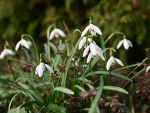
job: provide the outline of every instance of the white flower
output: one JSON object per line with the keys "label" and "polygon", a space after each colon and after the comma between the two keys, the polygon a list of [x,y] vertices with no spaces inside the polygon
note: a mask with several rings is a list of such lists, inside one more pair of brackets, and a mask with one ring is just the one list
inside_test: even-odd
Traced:
{"label": "white flower", "polygon": [[50,40],[52,40],[54,37],[54,35],[57,39],[59,36],[59,35],[63,37],[65,37],[65,33],[61,30],[57,28],[56,28],[51,32],[50,36]]}
{"label": "white flower", "polygon": [[16,45],[15,50],[17,51],[19,49],[20,45],[25,47],[25,48],[29,49],[29,47],[30,47],[28,42],[24,39],[21,39]]}
{"label": "white flower", "polygon": [[133,46],[130,40],[124,39],[118,43],[117,48],[118,50],[120,48],[123,43],[125,49],[127,50],[129,47],[133,47]]}
{"label": "white flower", "polygon": [[92,58],[96,55],[98,55],[103,59],[101,60],[105,60],[104,55],[103,57],[103,53],[100,47],[98,46],[97,46],[95,42],[92,42],[91,44],[86,47],[83,53],[83,57],[84,57],[88,54],[89,50],[91,51],[87,58],[87,63],[89,63],[91,59]]}
{"label": "white flower", "polygon": [[96,36],[96,32],[97,33],[100,35],[102,35],[102,33],[100,29],[96,26],[92,24],[91,24],[85,28],[81,35],[82,38],[87,32],[89,29],[89,31],[92,35]]}
{"label": "white flower", "polygon": [[146,73],[147,72],[150,70],[150,66],[149,65],[146,69]]}
{"label": "white flower", "polygon": [[1,53],[0,55],[0,59],[2,59],[7,55],[14,55],[16,53],[14,52],[10,49],[5,48]]}
{"label": "white flower", "polygon": [[77,48],[81,49],[84,45],[86,42],[86,37],[83,37],[79,44],[79,47]]}
{"label": "white flower", "polygon": [[38,77],[42,77],[43,73],[45,70],[46,69],[52,73],[54,73],[53,69],[47,64],[46,64],[42,62],[36,67],[35,74],[38,75],[40,76]]}
{"label": "white flower", "polygon": [[122,62],[118,59],[113,57],[114,56],[111,56],[106,65],[106,69],[109,70],[111,65],[115,65],[113,64],[117,63],[122,66],[124,66]]}
{"label": "white flower", "polygon": [[32,42],[29,40],[27,40],[27,42],[30,48],[32,46]]}

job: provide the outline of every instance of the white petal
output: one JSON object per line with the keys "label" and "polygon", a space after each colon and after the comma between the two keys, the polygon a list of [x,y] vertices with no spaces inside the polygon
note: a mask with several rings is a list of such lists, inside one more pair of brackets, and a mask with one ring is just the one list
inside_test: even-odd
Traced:
{"label": "white petal", "polygon": [[94,36],[96,36],[96,31],[92,30],[89,32]]}
{"label": "white petal", "polygon": [[88,63],[92,60],[90,59],[93,58],[93,56],[94,56],[92,52],[88,55],[87,59],[87,63]]}
{"label": "white petal", "polygon": [[65,33],[61,30],[56,28],[57,31],[60,36],[65,37]]}
{"label": "white petal", "polygon": [[86,34],[89,29],[89,26],[87,26],[82,33],[81,36],[82,37]]}
{"label": "white petal", "polygon": [[91,43],[90,45],[90,49],[93,54],[93,55],[97,55],[97,51],[96,47],[94,43]]}
{"label": "white petal", "polygon": [[17,51],[21,43],[21,39],[16,45],[15,50]]}
{"label": "white petal", "polygon": [[117,48],[118,50],[120,48],[123,42],[123,40],[118,43]]}
{"label": "white petal", "polygon": [[128,40],[129,46],[132,47],[133,47],[133,46],[130,40]]}
{"label": "white petal", "polygon": [[55,28],[51,33],[50,35],[50,39],[51,41],[54,37],[56,32],[57,32]]}
{"label": "white petal", "polygon": [[102,55],[99,51],[98,54],[101,58],[101,59],[105,61],[105,59],[103,55],[103,53]]}
{"label": "white petal", "polygon": [[29,49],[29,45],[27,41],[25,39],[21,39],[21,45],[27,48],[28,49]]}
{"label": "white petal", "polygon": [[86,47],[83,53],[83,57],[85,57],[87,55],[90,48],[90,45]]}
{"label": "white petal", "polygon": [[149,65],[146,69],[146,73],[147,72],[150,70],[150,66]]}
{"label": "white petal", "polygon": [[7,54],[14,55],[15,54],[12,50],[8,49],[6,49],[7,53]]}
{"label": "white petal", "polygon": [[42,77],[44,71],[45,65],[44,67],[44,63],[40,63],[38,69],[38,73],[39,77]]}
{"label": "white petal", "polygon": [[53,69],[49,66],[50,65],[45,64],[46,69],[47,69],[52,73],[54,73]]}
{"label": "white petal", "polygon": [[127,39],[123,39],[123,44],[126,50],[129,48],[129,44]]}
{"label": "white petal", "polygon": [[120,59],[114,58],[116,62],[122,66],[124,66],[123,63],[119,60]]}
{"label": "white petal", "polygon": [[27,40],[28,45],[31,46],[32,46],[32,42],[29,40]]}
{"label": "white petal", "polygon": [[88,42],[91,43],[92,41],[92,39],[90,38],[88,38]]}
{"label": "white petal", "polygon": [[6,50],[5,49],[1,52],[0,57],[0,59],[3,59],[4,58],[6,54]]}
{"label": "white petal", "polygon": [[96,26],[94,24],[93,27],[94,31],[96,31],[99,35],[103,35],[102,34],[101,30]]}
{"label": "white petal", "polygon": [[38,71],[39,65],[38,65],[35,70],[35,74],[38,75]]}
{"label": "white petal", "polygon": [[102,55],[103,53],[103,52],[100,47],[96,45],[97,51],[101,53]]}
{"label": "white petal", "polygon": [[79,45],[79,49],[81,49],[84,45],[86,41],[86,37],[82,37],[84,38],[80,41]]}
{"label": "white petal", "polygon": [[106,65],[106,69],[109,70],[110,68],[110,67],[114,61],[114,58],[111,56]]}

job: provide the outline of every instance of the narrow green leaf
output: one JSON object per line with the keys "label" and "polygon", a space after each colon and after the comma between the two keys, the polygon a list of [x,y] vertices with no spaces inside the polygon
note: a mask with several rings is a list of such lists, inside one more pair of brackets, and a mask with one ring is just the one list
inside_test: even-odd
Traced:
{"label": "narrow green leaf", "polygon": [[59,106],[55,104],[49,104],[48,107],[49,110],[51,110],[56,113],[66,113],[66,108],[65,108],[61,106]]}
{"label": "narrow green leaf", "polygon": [[95,56],[91,62],[91,64],[86,67],[85,72],[86,74],[88,71],[90,66],[91,69],[96,63],[96,61],[97,63],[100,58],[98,55],[96,58]]}
{"label": "narrow green leaf", "polygon": [[95,89],[92,85],[88,83],[90,81],[87,79],[82,77],[77,79],[84,82],[86,82],[86,85],[91,89]]}
{"label": "narrow green leaf", "polygon": [[23,91],[21,91],[16,94],[14,96],[9,103],[8,109],[8,113],[12,113],[10,108],[14,99],[17,97],[15,96],[17,96]]}
{"label": "narrow green leaf", "polygon": [[39,94],[34,90],[36,89],[32,89],[27,85],[20,82],[18,82],[19,85],[26,90],[27,94],[28,92],[33,98],[34,96],[34,100],[37,100],[41,102],[44,102],[40,94]]}
{"label": "narrow green leaf", "polygon": [[[97,74],[98,75],[108,75],[110,73],[107,71],[93,71],[95,72],[91,72],[85,75],[85,77],[86,77]],[[119,77],[123,79],[125,79],[131,82],[132,82],[132,79],[129,78],[121,74],[116,73],[112,72],[110,74],[114,76]]]}
{"label": "narrow green leaf", "polygon": [[73,94],[75,93],[71,90],[65,87],[57,87],[52,90],[53,91],[58,91],[68,94]]}
{"label": "narrow green leaf", "polygon": [[79,43],[82,38],[81,36],[80,38],[77,42],[74,48],[70,54],[69,58],[67,62],[67,64],[65,68],[65,73],[63,77],[62,84],[63,88],[64,87],[66,83],[66,79],[69,67],[72,59],[78,47]]}
{"label": "narrow green leaf", "polygon": [[131,113],[131,110],[125,106],[124,105],[124,109],[125,113]]}
{"label": "narrow green leaf", "polygon": [[82,92],[86,92],[86,90],[80,86],[78,85],[73,86],[75,87],[82,91]]}
{"label": "narrow green leaf", "polygon": [[120,87],[114,86],[104,86],[103,89],[106,90],[111,90],[121,92],[127,94],[129,93],[124,89]]}
{"label": "narrow green leaf", "polygon": [[111,72],[113,72],[121,70],[128,68],[134,67],[139,65],[139,63],[137,64],[135,64],[123,67],[116,69]]}
{"label": "narrow green leaf", "polygon": [[91,106],[88,113],[94,113],[96,109],[97,103],[101,95],[103,88],[104,83],[103,82],[103,76],[99,77],[101,78],[100,81],[100,83],[98,91],[93,101],[92,102]]}

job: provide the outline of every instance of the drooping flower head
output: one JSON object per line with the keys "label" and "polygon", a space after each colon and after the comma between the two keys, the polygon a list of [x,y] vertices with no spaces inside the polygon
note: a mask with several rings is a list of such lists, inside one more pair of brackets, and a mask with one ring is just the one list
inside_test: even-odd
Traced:
{"label": "drooping flower head", "polygon": [[97,34],[102,35],[102,33],[100,29],[96,26],[92,24],[92,21],[90,17],[90,23],[83,31],[81,35],[82,38],[88,31],[94,36],[96,36],[96,33],[99,33]]}
{"label": "drooping flower head", "polygon": [[133,47],[132,43],[131,42],[131,41],[126,39],[124,35],[124,39],[119,42],[117,46],[117,50],[118,49],[121,47],[122,43],[123,45],[126,50],[130,48],[128,47]]}
{"label": "drooping flower head", "polygon": [[[86,57],[84,56],[88,55],[87,59],[87,63],[88,63],[92,60],[90,59],[97,55],[99,55],[100,56],[102,60],[106,60],[105,59],[103,55],[103,53],[100,47],[93,41],[91,42],[90,43],[85,49],[83,53],[83,57]],[[89,49],[90,50],[90,54],[89,51]],[[91,41],[90,39],[89,41]],[[89,53],[89,56],[88,54]]]}
{"label": "drooping flower head", "polygon": [[40,61],[39,66],[38,64],[35,70],[35,74],[38,75],[40,76],[38,77],[42,77],[43,74],[45,70],[47,70],[51,72],[52,73],[54,73],[53,69],[47,64],[43,62],[43,59],[41,54],[40,57]]}
{"label": "drooping flower head", "polygon": [[29,49],[30,46],[28,42],[22,37],[20,41],[16,44],[15,50],[17,51],[18,50],[20,46],[24,46],[25,48]]}
{"label": "drooping flower head", "polygon": [[122,66],[124,66],[122,62],[118,59],[112,56],[112,50],[110,53],[110,57],[106,65],[106,69],[109,70],[110,70],[111,65],[115,65],[116,63]]}
{"label": "drooping flower head", "polygon": [[0,59],[2,59],[7,55],[14,55],[16,53],[10,49],[9,48],[7,41],[4,46],[4,50],[2,51],[0,55]]}
{"label": "drooping flower head", "polygon": [[56,28],[56,26],[54,26],[54,29],[51,33],[49,37],[50,41],[51,40],[55,37],[58,38],[60,36],[65,37],[65,33],[60,29]]}

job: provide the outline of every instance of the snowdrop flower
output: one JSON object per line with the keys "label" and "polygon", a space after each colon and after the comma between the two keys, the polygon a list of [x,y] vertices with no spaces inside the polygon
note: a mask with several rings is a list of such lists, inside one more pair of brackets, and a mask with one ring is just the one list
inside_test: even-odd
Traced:
{"label": "snowdrop flower", "polygon": [[61,30],[57,28],[53,28],[55,29],[51,32],[50,36],[50,40],[52,40],[54,37],[58,38],[59,36],[59,35],[63,37],[65,37],[65,33]]}
{"label": "snowdrop flower", "polygon": [[53,69],[47,64],[46,64],[42,62],[36,67],[35,74],[38,75],[40,76],[38,77],[42,77],[43,73],[46,69],[52,73],[54,73]]}
{"label": "snowdrop flower", "polygon": [[103,53],[100,47],[95,44],[97,43],[92,42],[91,44],[86,47],[83,53],[83,57],[84,57],[88,54],[89,50],[91,51],[87,58],[87,63],[89,63],[91,59],[92,58],[96,55],[98,55],[103,59],[101,60],[105,60],[104,55],[103,57]]}
{"label": "snowdrop flower", "polygon": [[96,33],[99,33],[97,34],[102,35],[102,33],[100,29],[96,26],[92,24],[92,20],[90,18],[90,25],[85,28],[81,35],[82,38],[87,32],[88,31],[94,36],[96,36]]}
{"label": "snowdrop flower", "polygon": [[10,49],[5,48],[1,53],[0,55],[0,59],[2,59],[7,55],[14,55],[16,53],[14,52]]}
{"label": "snowdrop flower", "polygon": [[118,59],[112,56],[111,56],[106,65],[106,69],[109,70],[111,65],[114,65],[116,63],[120,64],[118,65],[124,66],[122,62]]}
{"label": "snowdrop flower", "polygon": [[22,38],[16,45],[15,50],[17,51],[18,50],[20,46],[24,46],[25,48],[29,49],[29,47],[30,47],[28,42],[24,39]]}
{"label": "snowdrop flower", "polygon": [[123,40],[118,43],[117,48],[118,50],[120,48],[123,43],[125,49],[127,50],[129,47],[133,47],[133,46],[130,40],[127,40],[125,37]]}
{"label": "snowdrop flower", "polygon": [[147,72],[150,70],[150,66],[149,65],[146,69],[146,73]]}
{"label": "snowdrop flower", "polygon": [[92,41],[95,45],[96,44],[91,38],[83,37],[84,38],[80,41],[79,45],[78,49],[79,47],[79,51],[85,44],[87,40],[90,44]]}
{"label": "snowdrop flower", "polygon": [[32,46],[32,42],[29,40],[27,40],[27,42],[30,48]]}
{"label": "snowdrop flower", "polygon": [[80,50],[84,45],[86,42],[86,37],[83,37],[79,44],[78,50],[79,49]]}

